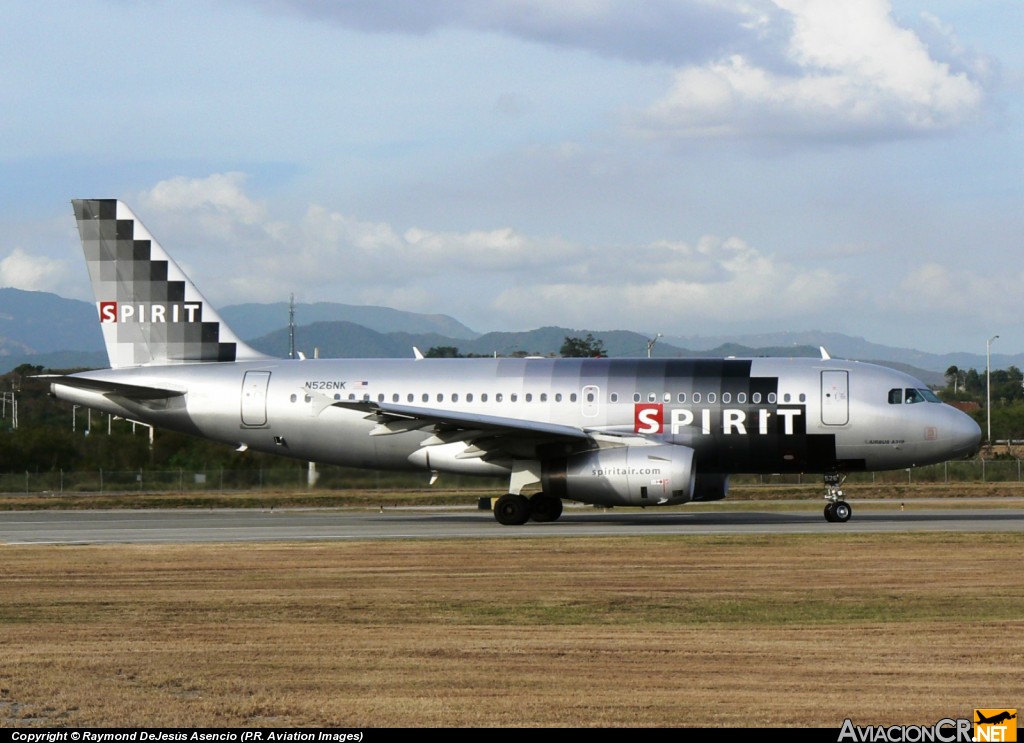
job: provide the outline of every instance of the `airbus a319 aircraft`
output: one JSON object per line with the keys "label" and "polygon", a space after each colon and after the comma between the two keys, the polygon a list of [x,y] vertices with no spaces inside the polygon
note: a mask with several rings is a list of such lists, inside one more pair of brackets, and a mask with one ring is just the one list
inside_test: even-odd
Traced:
{"label": "airbus a319 aircraft", "polygon": [[193,434],[244,449],[271,452],[302,460],[373,469],[509,477],[508,492],[493,500],[493,514],[502,525],[556,521],[564,500],[607,506],[651,507],[724,499],[730,475],[740,473],[820,473],[824,476],[826,520],[845,523],[852,513],[840,486],[849,472],[911,468],[966,456],[978,450],[982,431],[968,415],[940,401],[924,383],[896,370],[860,362],[823,358],[726,358],[722,359],[542,358],[427,359],[417,352],[406,359],[281,359],[260,354],[239,339],[123,202],[107,199],[72,201],[111,368],[51,378],[52,392],[64,400],[150,425]]}

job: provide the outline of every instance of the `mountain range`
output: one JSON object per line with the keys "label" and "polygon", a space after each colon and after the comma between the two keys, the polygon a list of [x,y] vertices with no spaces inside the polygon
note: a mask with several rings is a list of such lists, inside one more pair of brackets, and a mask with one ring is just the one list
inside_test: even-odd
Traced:
{"label": "mountain range", "polygon": [[[462,355],[556,355],[565,338],[593,335],[611,357],[647,356],[649,336],[626,330],[573,329],[553,326],[520,332],[476,332],[450,316],[407,312],[390,308],[322,302],[294,305],[295,349],[309,357],[412,357],[414,346],[425,352],[432,347],[455,347]],[[0,287],[0,373],[26,363],[53,369],[100,368],[108,366],[94,304],[47,293]],[[908,371],[929,384],[944,385],[943,373],[950,367],[985,369],[985,355],[962,352],[939,354],[882,345],[839,333],[811,331],[732,336],[692,336],[658,337],[649,350],[652,356],[662,358],[709,356],[817,356],[823,346],[832,357],[875,362]],[[264,353],[285,358],[290,353],[289,303],[243,304],[224,307],[219,314],[243,340]],[[1024,355],[992,354],[992,368],[1024,367]]]}

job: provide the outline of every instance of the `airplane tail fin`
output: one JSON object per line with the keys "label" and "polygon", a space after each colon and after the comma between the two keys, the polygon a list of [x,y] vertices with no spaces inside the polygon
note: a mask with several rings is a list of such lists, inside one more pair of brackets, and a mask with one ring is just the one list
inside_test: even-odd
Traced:
{"label": "airplane tail fin", "polygon": [[268,358],[240,340],[125,204],[113,199],[72,201],[111,367],[208,362],[225,362]]}

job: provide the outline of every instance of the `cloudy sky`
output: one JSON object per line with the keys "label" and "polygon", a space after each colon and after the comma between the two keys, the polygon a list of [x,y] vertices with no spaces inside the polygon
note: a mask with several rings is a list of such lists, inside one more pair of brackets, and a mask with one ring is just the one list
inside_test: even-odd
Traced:
{"label": "cloudy sky", "polygon": [[1024,353],[1024,44],[1024,3],[1019,0],[441,0],[226,0],[218,3],[160,0],[9,0],[0,29],[0,284],[92,300],[69,199],[121,197],[213,302],[337,301],[451,315],[476,330],[523,330],[545,325],[689,336],[818,329],[926,351],[984,351],[987,337],[999,334],[993,352]]}

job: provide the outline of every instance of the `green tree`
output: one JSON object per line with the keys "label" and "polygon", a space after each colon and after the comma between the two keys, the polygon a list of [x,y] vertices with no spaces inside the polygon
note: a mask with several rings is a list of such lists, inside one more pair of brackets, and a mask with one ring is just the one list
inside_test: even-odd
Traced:
{"label": "green tree", "polygon": [[948,386],[951,386],[954,394],[958,392],[961,387],[961,379],[962,372],[956,365],[952,365],[945,371],[945,377]]}
{"label": "green tree", "polygon": [[603,341],[597,339],[589,332],[585,338],[573,337],[565,337],[564,342],[560,348],[559,352],[563,357],[576,358],[585,358],[606,357],[606,352],[603,345]]}
{"label": "green tree", "polygon": [[427,358],[462,358],[463,356],[455,346],[433,346],[428,349],[424,355]]}

